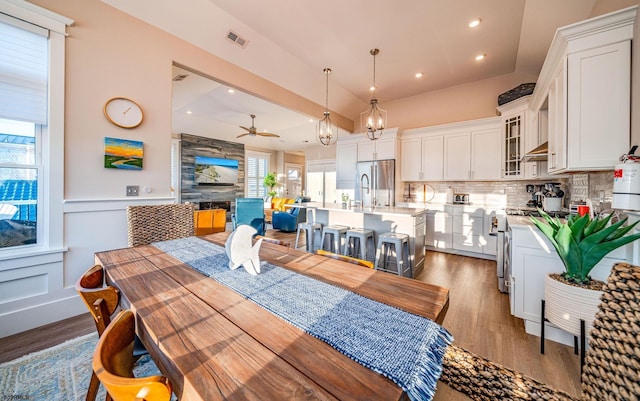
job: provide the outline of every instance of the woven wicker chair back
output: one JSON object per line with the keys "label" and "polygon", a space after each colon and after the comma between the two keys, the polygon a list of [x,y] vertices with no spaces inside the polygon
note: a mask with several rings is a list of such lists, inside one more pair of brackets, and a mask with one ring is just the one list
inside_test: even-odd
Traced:
{"label": "woven wicker chair back", "polygon": [[608,279],[592,329],[582,377],[582,400],[640,400],[640,267],[618,262],[614,267]]}
{"label": "woven wicker chair back", "polygon": [[129,246],[145,245],[154,242],[194,236],[194,219],[193,214],[194,210],[193,205],[187,204],[167,204],[165,205],[154,205],[132,206],[127,207],[128,241]]}

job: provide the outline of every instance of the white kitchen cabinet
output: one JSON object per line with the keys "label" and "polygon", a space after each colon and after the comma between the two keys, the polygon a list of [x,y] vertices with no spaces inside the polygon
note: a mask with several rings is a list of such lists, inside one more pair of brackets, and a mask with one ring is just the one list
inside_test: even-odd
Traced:
{"label": "white kitchen cabinet", "polygon": [[443,180],[443,157],[444,137],[440,135],[420,138],[411,138],[401,141],[401,159],[400,172],[402,181],[420,181]]}
{"label": "white kitchen cabinet", "polygon": [[531,109],[536,112],[548,108],[548,171],[553,174],[578,171],[611,170],[618,162],[619,156],[629,150],[630,141],[631,41],[633,37],[637,7],[631,7],[558,29],[551,45],[531,99]]}
{"label": "white kitchen cabinet", "polygon": [[400,180],[405,181],[430,181],[495,180],[501,178],[500,155],[501,144],[500,117],[488,118],[414,129],[402,132],[401,146]]}
{"label": "white kitchen cabinet", "polygon": [[389,159],[396,159],[396,145],[397,139],[395,135],[388,134],[385,132],[381,138],[374,141],[364,138],[365,139],[357,144],[357,160],[360,161],[382,160]]}
{"label": "white kitchen cabinet", "polygon": [[[493,220],[497,216],[497,211],[493,209],[486,209],[484,215],[483,223],[482,240],[484,244],[482,252],[487,255],[497,255],[497,236],[491,236],[490,233],[492,228]],[[499,218],[505,218],[504,215]]]}
{"label": "white kitchen cabinet", "polygon": [[356,180],[355,178],[356,174],[357,152],[357,142],[338,141],[336,148],[336,189],[354,189]]}
{"label": "white kitchen cabinet", "polygon": [[630,142],[630,123],[631,47],[630,40],[568,55],[567,90],[567,168],[571,170],[604,170],[613,169],[618,162],[620,156],[628,151]]}
{"label": "white kitchen cabinet", "polygon": [[444,135],[444,170],[443,174],[445,180],[495,180],[501,178],[500,157],[501,137],[499,128]]}
{"label": "white kitchen cabinet", "polygon": [[566,69],[564,63],[554,77],[549,88],[548,97],[548,171],[551,173],[564,170],[567,166],[566,151],[567,144],[566,143],[567,136],[566,129],[566,95],[567,91],[565,83],[565,79]]}
{"label": "white kitchen cabinet", "polygon": [[529,148],[530,144],[527,141],[531,136],[529,132],[530,126],[529,115],[526,113],[528,109],[530,96],[525,96],[502,105],[497,108],[502,118],[502,136],[501,149],[502,177],[509,179],[520,179],[525,178],[525,163],[520,160],[525,152],[532,149],[538,145],[537,142]]}
{"label": "white kitchen cabinet", "polygon": [[434,249],[448,249],[452,248],[453,239],[451,207],[446,205],[442,211],[431,210],[427,210],[426,215],[426,224],[425,245],[426,245]]}
{"label": "white kitchen cabinet", "polygon": [[452,224],[453,236],[453,249],[478,253],[483,253],[483,248],[486,244],[484,237],[484,208],[462,207],[453,206],[453,220]]}
{"label": "white kitchen cabinet", "polygon": [[445,135],[444,140],[444,180],[469,180],[471,177],[471,132],[464,132],[453,134]]}
{"label": "white kitchen cabinet", "polygon": [[495,180],[501,178],[501,162],[500,158],[501,140],[501,133],[499,129],[488,129],[490,130],[471,131],[471,158],[470,179],[477,180]]}

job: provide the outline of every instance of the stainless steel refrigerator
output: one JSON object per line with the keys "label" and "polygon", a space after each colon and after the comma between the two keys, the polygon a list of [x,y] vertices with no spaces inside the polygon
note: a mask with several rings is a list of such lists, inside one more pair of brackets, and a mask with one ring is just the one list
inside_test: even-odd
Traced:
{"label": "stainless steel refrigerator", "polygon": [[389,160],[384,160],[361,162],[356,163],[356,177],[355,200],[359,202],[362,207],[384,207],[395,206],[395,160],[391,159]]}

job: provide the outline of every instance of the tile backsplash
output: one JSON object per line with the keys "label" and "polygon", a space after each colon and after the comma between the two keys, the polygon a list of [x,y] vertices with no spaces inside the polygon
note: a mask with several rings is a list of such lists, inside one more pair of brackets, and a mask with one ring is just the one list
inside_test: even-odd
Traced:
{"label": "tile backsplash", "polygon": [[[565,193],[563,205],[566,209],[572,201],[591,199],[595,207],[599,209],[601,205],[606,209],[612,200],[613,184],[613,171],[603,171],[565,176],[561,178],[554,178],[545,180],[489,181],[415,182],[404,182],[402,198],[397,201],[412,202],[446,203],[446,190],[451,187],[454,193],[469,193],[470,203],[481,204],[512,208],[525,207],[532,197],[532,193],[527,193],[526,185],[542,185],[548,182],[560,183],[560,187]],[[577,191],[573,194],[574,185]]]}

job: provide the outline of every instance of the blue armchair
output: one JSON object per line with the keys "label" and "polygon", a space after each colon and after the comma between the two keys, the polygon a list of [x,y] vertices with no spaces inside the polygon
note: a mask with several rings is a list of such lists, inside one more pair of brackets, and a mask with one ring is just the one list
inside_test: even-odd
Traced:
{"label": "blue armchair", "polygon": [[233,230],[235,230],[238,226],[243,224],[253,226],[257,231],[257,235],[265,235],[265,223],[264,202],[262,198],[236,198],[235,212],[231,216]]}
{"label": "blue armchair", "polygon": [[301,203],[307,199],[301,197],[297,197],[294,206],[290,207],[285,211],[275,211],[272,216],[272,224],[274,229],[277,229],[283,232],[293,232],[297,230],[298,224],[306,221],[306,207],[302,207]]}

